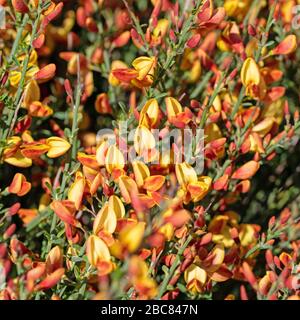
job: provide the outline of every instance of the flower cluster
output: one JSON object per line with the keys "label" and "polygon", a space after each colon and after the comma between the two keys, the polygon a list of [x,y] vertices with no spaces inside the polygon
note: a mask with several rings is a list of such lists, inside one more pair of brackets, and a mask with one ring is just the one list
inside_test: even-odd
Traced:
{"label": "flower cluster", "polygon": [[[250,1],[246,0],[190,0],[182,1],[160,0],[63,0],[0,0],[7,13],[5,28],[0,31],[0,299],[237,299],[300,300],[299,151],[299,94],[300,76],[297,68],[300,58],[297,48],[300,34],[293,27],[295,0]],[[125,122],[131,133],[125,137],[121,124]]]}

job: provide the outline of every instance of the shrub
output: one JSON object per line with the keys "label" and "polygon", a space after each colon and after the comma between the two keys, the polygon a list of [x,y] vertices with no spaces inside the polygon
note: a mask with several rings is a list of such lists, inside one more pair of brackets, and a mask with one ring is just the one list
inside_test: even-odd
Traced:
{"label": "shrub", "polygon": [[101,0],[70,1],[30,0],[10,1],[0,0],[6,11],[5,28],[1,30],[0,89],[0,175],[1,179],[0,208],[0,298],[5,299],[261,299],[275,300],[299,299],[299,112],[298,89],[300,78],[297,68],[300,58],[297,44],[299,40],[295,12],[296,1],[198,0],[175,1],[167,0],[111,1]]}

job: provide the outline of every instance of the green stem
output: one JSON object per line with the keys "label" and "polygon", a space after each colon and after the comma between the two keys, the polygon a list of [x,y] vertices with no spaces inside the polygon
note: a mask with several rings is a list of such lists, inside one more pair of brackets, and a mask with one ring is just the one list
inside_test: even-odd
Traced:
{"label": "green stem", "polygon": [[71,157],[71,163],[75,161],[76,161],[77,150],[77,146],[78,126],[78,114],[81,98],[81,91],[80,72],[80,66],[79,57],[78,55],[77,68],[78,66],[77,85],[76,94],[74,107],[73,116],[72,128],[71,135],[71,141],[70,141],[72,146]]}
{"label": "green stem", "polygon": [[200,1],[184,24],[181,31],[179,36],[178,37],[178,42],[174,47],[172,51],[168,54],[166,62],[164,64],[163,68],[161,68],[158,72],[156,76],[156,78],[152,85],[152,88],[157,86],[159,83],[163,81],[163,78],[167,70],[169,70],[175,62],[175,60],[174,60],[179,53],[183,50],[186,43],[190,35],[193,23],[193,21],[203,1]]}
{"label": "green stem", "polygon": [[207,119],[207,115],[209,110],[218,94],[219,94],[223,81],[225,77],[225,73],[219,80],[215,89],[212,96],[211,96],[209,101],[207,105],[204,109],[201,119],[199,127],[201,129],[203,129],[205,125]]}
{"label": "green stem", "polygon": [[21,25],[18,30],[17,33],[10,55],[8,59],[8,64],[9,64],[13,61],[13,57],[14,57],[18,48],[21,37],[25,27],[29,19],[29,16],[26,14],[25,14]]}
{"label": "green stem", "polygon": [[245,89],[246,88],[242,87],[239,94],[238,98],[235,104],[231,114],[231,119],[234,119],[234,117],[239,109],[240,105],[241,104],[245,94]]}
{"label": "green stem", "polygon": [[163,295],[165,292],[168,285],[174,274],[175,270],[176,270],[180,263],[180,259],[184,251],[191,241],[192,240],[192,236],[190,234],[188,237],[180,249],[179,249],[174,262],[171,267],[168,274],[167,274],[162,283],[160,286],[159,291],[157,298],[160,299]]}
{"label": "green stem", "polygon": [[[16,115],[14,114],[19,111],[18,105],[21,103],[22,95],[25,83],[26,75],[29,63],[31,51],[33,47],[33,42],[36,36],[41,13],[41,9],[39,6],[37,16],[34,23],[31,36],[31,40],[27,50],[27,54],[25,58],[23,63],[21,77],[14,101],[14,107],[8,110],[7,127],[3,131],[1,137],[1,141],[6,141],[9,136],[12,129],[12,122]],[[24,29],[23,29],[29,19],[27,15],[25,15],[23,21],[22,25],[18,31],[16,39],[13,46],[12,51],[9,58],[9,62],[10,64],[16,52],[21,38],[22,33]],[[4,146],[0,147],[0,159],[2,156]]]}

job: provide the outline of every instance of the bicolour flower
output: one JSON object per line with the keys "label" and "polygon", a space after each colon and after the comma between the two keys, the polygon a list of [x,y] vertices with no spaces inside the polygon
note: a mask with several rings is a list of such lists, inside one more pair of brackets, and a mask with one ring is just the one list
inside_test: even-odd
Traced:
{"label": "bicolour flower", "polygon": [[49,148],[47,155],[50,158],[55,158],[60,157],[60,156],[65,154],[71,147],[71,145],[65,139],[58,137],[51,137],[46,140],[46,143]]}
{"label": "bicolour flower", "polygon": [[25,195],[30,191],[31,187],[31,183],[27,181],[25,176],[24,175],[20,173],[16,173],[13,179],[13,180],[8,188],[8,192],[16,194],[21,197]]}

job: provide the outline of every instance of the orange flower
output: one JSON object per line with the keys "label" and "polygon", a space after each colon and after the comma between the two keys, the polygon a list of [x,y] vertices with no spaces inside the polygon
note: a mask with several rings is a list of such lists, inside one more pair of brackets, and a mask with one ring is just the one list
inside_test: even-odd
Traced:
{"label": "orange flower", "polygon": [[288,55],[294,52],[297,48],[297,39],[295,35],[288,35],[279,45],[270,52],[271,55]]}
{"label": "orange flower", "polygon": [[18,214],[24,223],[25,225],[29,224],[32,220],[38,216],[38,210],[36,209],[22,209],[22,208],[18,210]]}
{"label": "orange flower", "polygon": [[[147,87],[151,85],[153,81],[154,70],[156,65],[156,57],[144,57],[144,56],[135,59],[132,63],[134,69],[130,69],[122,63],[118,62],[113,65],[111,73],[109,80],[112,85],[118,85],[122,82],[128,85],[131,84],[139,88]],[[121,65],[121,68],[118,67]]]}
{"label": "orange flower", "polygon": [[37,142],[30,142],[23,144],[21,147],[21,151],[22,155],[28,158],[33,159],[39,158],[40,156],[49,151],[49,146],[45,144]]}
{"label": "orange flower", "polygon": [[8,192],[16,194],[21,197],[25,195],[30,191],[31,187],[31,183],[26,181],[26,177],[22,174],[20,173],[16,173],[13,179],[13,180],[8,188]]}
{"label": "orange flower", "polygon": [[35,101],[31,103],[28,108],[29,114],[34,117],[47,117],[53,114],[53,110],[48,106],[38,101]]}
{"label": "orange flower", "polygon": [[78,152],[77,154],[77,158],[82,165],[91,169],[97,170],[98,168],[99,170],[99,165],[98,163],[95,155],[88,155],[82,152]]}
{"label": "orange flower", "polygon": [[40,83],[43,83],[48,81],[52,78],[54,77],[56,70],[56,65],[54,64],[50,64],[48,65],[47,65],[41,69],[34,75],[34,79]]}
{"label": "orange flower", "polygon": [[232,178],[233,179],[237,179],[246,180],[252,177],[258,170],[260,166],[258,162],[254,161],[250,161],[248,162],[239,168],[233,173]]}
{"label": "orange flower", "polygon": [[165,100],[167,111],[168,121],[172,124],[179,128],[183,128],[189,123],[193,116],[193,114],[189,108],[184,108],[184,111],[180,103],[176,99],[171,97],[167,97]]}
{"label": "orange flower", "polygon": [[151,176],[146,178],[144,182],[143,188],[150,192],[153,192],[159,190],[163,185],[165,181],[165,177],[160,175],[154,175],[156,176]]}
{"label": "orange flower", "polygon": [[103,114],[112,114],[113,112],[111,106],[110,106],[108,97],[106,93],[102,93],[98,95],[95,102],[95,108],[98,113]]}
{"label": "orange flower", "polygon": [[50,205],[51,208],[63,222],[75,227],[81,227],[81,225],[79,221],[75,218],[76,209],[74,204],[72,201],[64,200],[60,201],[58,200],[54,200]]}
{"label": "orange flower", "polygon": [[134,287],[138,294],[140,299],[152,299],[156,296],[157,292],[157,286],[155,281],[151,278],[150,279],[148,267],[146,263],[141,257],[137,256],[133,256],[130,260],[129,265],[129,277],[130,281]]}
{"label": "orange flower", "polygon": [[4,155],[4,161],[7,163],[17,167],[26,168],[31,166],[32,165],[32,161],[31,159],[24,156],[21,152],[20,148],[22,141],[20,137],[16,136],[13,136],[7,139],[7,148],[6,146],[3,153]]}
{"label": "orange flower", "polygon": [[[109,80],[108,78],[109,83],[113,86],[118,86],[121,82],[119,81],[122,81],[121,79],[119,80],[118,74],[115,75],[115,70],[119,70],[117,69],[123,70],[121,69],[125,70],[128,68],[126,64],[123,62],[119,60],[113,60],[111,66],[111,71],[109,75]],[[135,72],[135,77],[137,74],[137,72]]]}
{"label": "orange flower", "polygon": [[194,182],[188,184],[187,189],[191,195],[192,200],[193,202],[197,202],[203,199],[208,193],[211,187],[212,181],[213,180],[209,177],[207,176],[203,176],[199,178],[198,181]]}
{"label": "orange flower", "polygon": [[53,287],[54,286],[60,281],[63,276],[65,272],[65,269],[63,268],[59,268],[52,273],[48,275],[45,279],[38,284],[37,285],[35,288],[36,291],[42,290],[46,290]]}
{"label": "orange flower", "polygon": [[123,33],[119,35],[116,39],[114,39],[112,43],[113,43],[114,47],[121,47],[125,46],[128,42],[130,38],[130,31],[124,31]]}
{"label": "orange flower", "polygon": [[206,258],[202,260],[198,257],[196,257],[193,263],[185,270],[184,274],[184,278],[187,284],[187,289],[194,293],[201,293],[205,285],[210,278],[215,281],[224,281],[231,277],[231,272],[225,268],[220,274],[218,273],[222,265],[224,260],[225,254],[224,246],[221,244],[217,244],[211,251]]}

